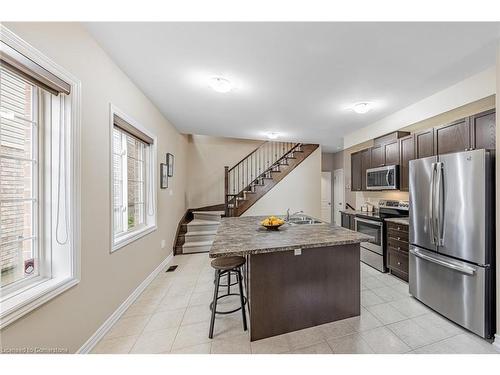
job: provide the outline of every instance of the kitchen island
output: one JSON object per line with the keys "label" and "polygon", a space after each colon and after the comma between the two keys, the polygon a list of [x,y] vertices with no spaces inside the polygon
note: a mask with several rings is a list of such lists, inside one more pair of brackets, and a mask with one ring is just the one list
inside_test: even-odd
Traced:
{"label": "kitchen island", "polygon": [[366,235],[337,226],[324,223],[320,224],[285,224],[276,231],[271,231],[261,227],[260,223],[265,217],[223,217],[209,255],[211,258],[237,255],[246,257],[247,262],[244,270],[250,318],[250,336],[252,341],[360,315],[360,258],[359,243],[373,238]]}

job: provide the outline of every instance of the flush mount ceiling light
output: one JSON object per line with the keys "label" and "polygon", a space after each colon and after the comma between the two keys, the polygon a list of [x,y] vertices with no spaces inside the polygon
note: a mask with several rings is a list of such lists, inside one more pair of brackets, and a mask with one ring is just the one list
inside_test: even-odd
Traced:
{"label": "flush mount ceiling light", "polygon": [[215,91],[221,93],[225,93],[230,92],[233,88],[234,87],[232,83],[228,79],[221,77],[212,77],[209,82],[209,86]]}
{"label": "flush mount ceiling light", "polygon": [[373,103],[369,102],[360,102],[352,105],[350,109],[359,114],[364,114],[368,112],[372,109],[373,109]]}
{"label": "flush mount ceiling light", "polygon": [[267,138],[272,139],[277,139],[279,137],[279,133],[275,132],[269,132],[271,133],[267,133]]}

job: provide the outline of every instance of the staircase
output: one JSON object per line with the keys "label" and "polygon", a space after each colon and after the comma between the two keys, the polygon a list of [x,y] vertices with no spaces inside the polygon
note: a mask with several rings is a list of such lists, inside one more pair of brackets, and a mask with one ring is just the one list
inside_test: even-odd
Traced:
{"label": "staircase", "polygon": [[185,254],[205,252],[209,251],[213,242],[224,211],[192,211],[193,220],[183,224],[177,239],[175,254]]}
{"label": "staircase", "polygon": [[279,182],[320,146],[316,144],[310,144],[283,142],[265,142],[242,160],[231,168],[225,166],[225,216],[240,216]]}

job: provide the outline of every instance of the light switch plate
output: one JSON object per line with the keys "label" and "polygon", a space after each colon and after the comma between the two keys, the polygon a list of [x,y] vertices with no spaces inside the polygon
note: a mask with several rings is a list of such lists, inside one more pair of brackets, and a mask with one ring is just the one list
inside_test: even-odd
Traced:
{"label": "light switch plate", "polygon": [[302,253],[301,249],[299,248],[294,250],[294,255],[301,255]]}
{"label": "light switch plate", "polygon": [[161,240],[161,247],[162,249],[165,248],[166,245],[166,241],[165,240]]}

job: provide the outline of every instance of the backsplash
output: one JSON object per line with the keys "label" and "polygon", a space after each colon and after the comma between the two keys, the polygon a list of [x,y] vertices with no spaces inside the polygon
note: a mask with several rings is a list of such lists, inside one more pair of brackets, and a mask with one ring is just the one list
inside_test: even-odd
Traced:
{"label": "backsplash", "polygon": [[400,191],[375,191],[371,192],[366,191],[362,192],[355,192],[356,198],[356,204],[355,208],[359,210],[363,204],[364,206],[367,202],[374,205],[374,207],[378,208],[378,204],[380,199],[396,200],[409,201],[409,193]]}

